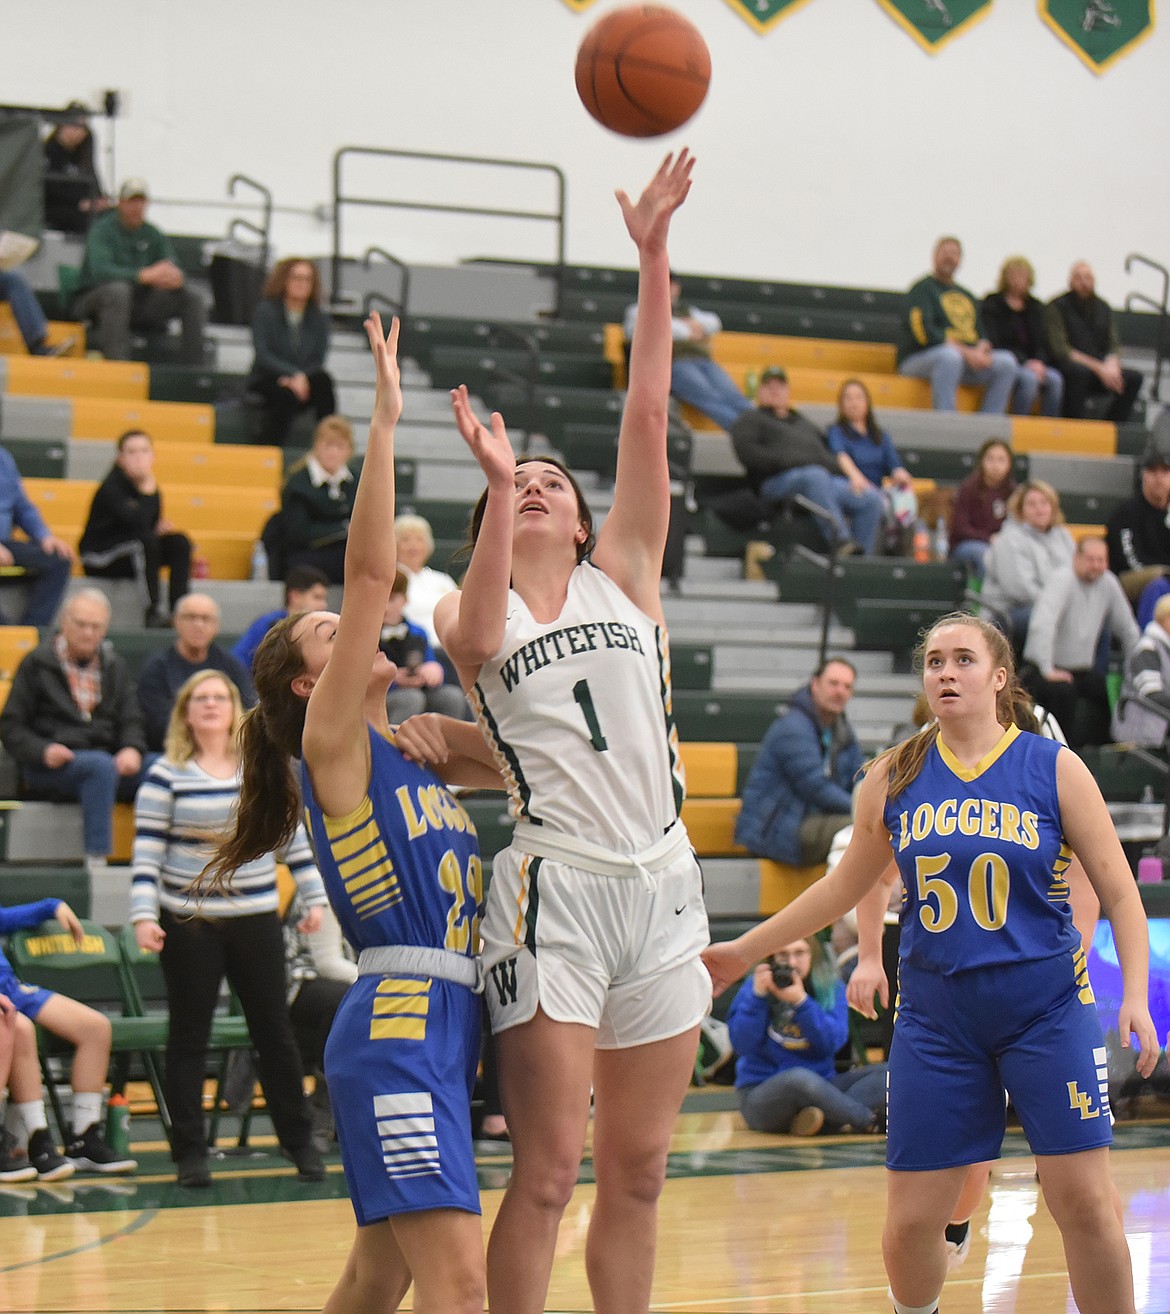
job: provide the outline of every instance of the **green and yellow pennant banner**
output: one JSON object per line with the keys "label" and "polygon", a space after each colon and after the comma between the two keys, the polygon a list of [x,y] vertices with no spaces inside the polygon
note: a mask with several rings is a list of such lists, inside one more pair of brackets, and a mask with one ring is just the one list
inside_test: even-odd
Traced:
{"label": "green and yellow pennant banner", "polygon": [[928,53],[936,53],[949,41],[967,30],[990,12],[992,0],[877,0],[881,7]]}
{"label": "green and yellow pennant banner", "polygon": [[1102,73],[1154,30],[1154,0],[1038,0],[1041,18],[1057,35],[1093,72]]}
{"label": "green and yellow pennant banner", "polygon": [[764,34],[780,20],[804,5],[809,0],[725,0],[725,2],[758,32]]}
{"label": "green and yellow pennant banner", "polygon": [[596,2],[594,0],[563,0],[564,3],[571,9],[577,12],[583,12]]}

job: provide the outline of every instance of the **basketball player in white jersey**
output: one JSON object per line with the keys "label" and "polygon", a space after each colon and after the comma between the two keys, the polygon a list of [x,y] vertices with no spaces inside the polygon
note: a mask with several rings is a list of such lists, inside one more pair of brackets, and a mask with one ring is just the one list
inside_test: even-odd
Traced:
{"label": "basketball player in white jersey", "polygon": [[594,544],[591,517],[573,478],[547,458],[515,462],[501,415],[493,413],[490,432],[474,418],[465,387],[451,394],[457,425],[488,479],[472,525],[473,552],[462,591],[439,600],[434,620],[508,786],[517,828],[512,846],[496,858],[483,930],[487,996],[497,1043],[502,1098],[514,1154],[514,1171],[488,1246],[488,1288],[492,1314],[543,1312],[560,1219],[575,1186],[594,1091],[593,1159],[597,1188],[585,1251],[595,1310],[611,1314],[648,1310],[653,1275],[657,1209],[671,1131],[692,1072],[700,1020],[709,1006],[710,982],[699,956],[709,938],[699,868],[680,818],[682,778],[671,708],[668,646],[658,588],[669,514],[666,432],[672,340],[667,237],[671,217],[688,193],[693,162],[686,150],[664,162],[636,204],[616,194],[639,255],[639,314],[631,351],[629,391],[620,432],[615,502]]}

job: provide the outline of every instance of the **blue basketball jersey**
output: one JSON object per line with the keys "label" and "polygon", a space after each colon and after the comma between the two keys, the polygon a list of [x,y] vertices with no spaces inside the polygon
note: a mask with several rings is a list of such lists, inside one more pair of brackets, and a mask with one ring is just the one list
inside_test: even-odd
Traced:
{"label": "blue basketball jersey", "polygon": [[963,767],[938,736],[914,782],[886,804],[884,816],[905,888],[901,917],[900,958],[928,970],[947,974],[978,967],[1048,958],[1077,952],[1080,942],[1073,927],[1066,872],[1072,856],[1062,833],[1055,764],[1062,745],[1011,726],[991,752],[972,768]]}
{"label": "blue basketball jersey", "polygon": [[366,798],[348,817],[326,818],[315,799],[308,771],[301,766],[306,820],[328,895],[346,940],[356,949],[389,945],[436,947],[474,958],[479,946],[479,921],[482,910],[482,870],[475,829],[469,815],[432,772],[411,763],[371,727],[371,775]]}

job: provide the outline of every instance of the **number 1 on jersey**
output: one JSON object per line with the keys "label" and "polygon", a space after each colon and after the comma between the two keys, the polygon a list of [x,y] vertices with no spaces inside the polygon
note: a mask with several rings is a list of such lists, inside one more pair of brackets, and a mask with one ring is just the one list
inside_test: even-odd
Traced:
{"label": "number 1 on jersey", "polygon": [[573,697],[581,709],[590,733],[590,741],[595,751],[602,752],[607,751],[608,745],[601,729],[587,679],[581,679],[572,687]]}

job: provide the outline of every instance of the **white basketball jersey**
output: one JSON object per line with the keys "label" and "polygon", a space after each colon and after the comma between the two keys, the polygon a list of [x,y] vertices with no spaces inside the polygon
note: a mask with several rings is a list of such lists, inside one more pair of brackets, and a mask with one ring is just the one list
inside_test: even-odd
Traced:
{"label": "white basketball jersey", "polygon": [[469,698],[507,784],[513,816],[593,841],[620,853],[638,852],[657,840],[678,817],[684,794],[683,772],[672,712],[668,642],[665,629],[641,611],[601,569],[584,562],[573,570],[562,614],[549,623],[538,623],[516,591],[510,591],[504,641],[498,653],[484,663]]}

